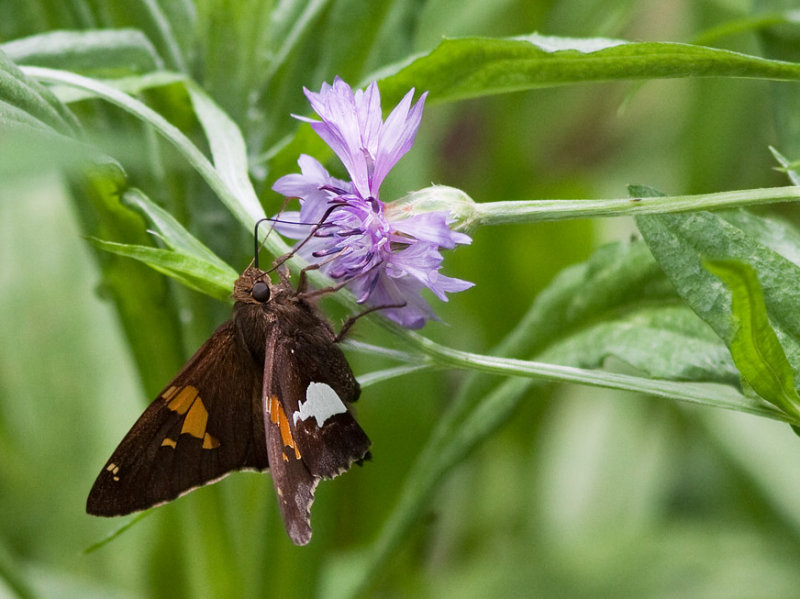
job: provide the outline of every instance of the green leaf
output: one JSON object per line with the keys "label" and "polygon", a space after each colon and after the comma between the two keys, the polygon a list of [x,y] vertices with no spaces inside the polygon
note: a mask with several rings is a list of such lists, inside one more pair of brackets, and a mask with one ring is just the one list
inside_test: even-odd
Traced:
{"label": "green leaf", "polygon": [[760,217],[742,210],[722,212],[641,216],[636,219],[637,225],[654,256],[683,299],[703,320],[707,322],[729,347],[736,331],[736,326],[730,306],[730,293],[703,266],[704,259],[734,259],[748,263],[758,272],[768,313],[795,373],[800,371],[800,324],[796,316],[800,308],[800,236],[792,226],[773,218]]}
{"label": "green leaf", "polygon": [[[334,3],[325,24],[324,47],[328,48],[323,57],[320,73],[334,73],[346,80],[354,83],[364,77],[366,68],[375,68],[379,65],[388,63],[408,54],[413,48],[413,26],[402,27],[402,20],[418,19],[421,9],[419,0],[399,2],[375,2],[371,0],[341,0]],[[341,32],[348,29],[358,31],[360,35],[342,36]]]}
{"label": "green leaf", "polygon": [[127,204],[135,207],[147,216],[150,221],[156,228],[160,237],[168,246],[171,250],[184,255],[193,256],[199,260],[213,265],[219,272],[226,273],[226,277],[232,281],[237,278],[237,273],[206,246],[185,229],[172,215],[149,199],[141,190],[127,189],[123,194],[123,201]]}
{"label": "green leaf", "polygon": [[[621,242],[600,247],[587,262],[566,268],[537,298],[530,311],[496,352],[500,355],[530,355],[539,360],[590,368],[602,366],[606,358],[613,356],[656,378],[736,383],[735,371],[723,343],[691,310],[677,304],[677,296],[643,242]],[[673,352],[664,351],[664,342]],[[650,342],[654,335],[660,341]]]}
{"label": "green leaf", "polygon": [[4,105],[0,101],[0,154],[4,158],[0,163],[0,177],[9,180],[26,177],[35,180],[42,177],[43,165],[47,165],[47,172],[62,169],[64,173],[81,173],[88,163],[114,163],[112,159],[99,153],[97,148],[71,137],[65,136],[29,118],[27,114]]}
{"label": "green leaf", "polygon": [[704,264],[706,269],[723,281],[730,290],[732,298],[731,309],[736,326],[730,342],[730,351],[737,366],[743,377],[758,395],[795,418],[800,418],[800,398],[794,386],[794,374],[775,332],[770,324],[761,287],[754,269],[748,264],[739,260],[705,260]]}
{"label": "green leaf", "polygon": [[739,376],[726,347],[707,325],[698,321],[697,316],[684,306],[667,305],[665,301],[662,305],[642,306],[626,310],[617,317],[605,318],[595,324],[590,324],[561,341],[557,342],[539,357],[543,361],[559,363],[578,364],[585,368],[602,367],[608,358],[614,358],[653,378],[676,380],[709,381],[738,385]]}
{"label": "green leaf", "polygon": [[[237,146],[241,138],[229,119],[210,102],[200,100],[203,123],[210,137],[209,142],[219,153],[228,147],[237,155],[221,161],[225,169],[225,177],[217,170],[200,150],[176,127],[138,100],[99,81],[64,71],[35,67],[25,67],[26,72],[38,79],[75,87],[91,93],[123,109],[151,126],[175,147],[178,151],[205,180],[233,215],[249,229],[258,219],[264,216],[263,209],[248,196],[246,185],[238,178],[234,167],[241,163],[240,151]],[[271,248],[280,247],[273,236],[267,245]],[[227,185],[229,181],[233,184],[242,186],[235,191]]]}
{"label": "green leaf", "polygon": [[[147,90],[179,83],[184,84],[187,77],[178,73],[163,71],[155,71],[146,74],[103,80],[107,85],[121,92],[128,94],[135,95]],[[61,102],[68,104],[97,97],[95,93],[74,87],[54,85],[51,90]]]}
{"label": "green leaf", "polygon": [[39,127],[46,130],[53,130],[66,135],[74,135],[78,128],[77,122],[64,105],[46,88],[27,76],[0,51],[0,117],[27,124],[33,127]]}
{"label": "green leaf", "polygon": [[249,177],[249,168],[246,144],[239,128],[199,87],[189,83],[187,88],[196,114],[205,132],[211,151],[215,168],[233,195],[233,199],[237,202],[236,212],[249,215],[253,223],[265,215]]}
{"label": "green leaf", "polygon": [[[442,103],[511,92],[598,81],[635,80],[687,77],[730,77],[793,81],[800,80],[800,65],[721,49],[673,42],[631,42],[623,40],[600,38],[571,38],[534,34],[511,38],[467,38],[445,39],[432,51],[414,55],[370,74],[364,81],[378,80],[383,106],[387,107],[397,103],[411,88],[429,92],[428,104]],[[294,137],[302,136],[301,129],[294,132]],[[281,153],[281,164],[285,166],[286,161]]]}
{"label": "green leaf", "polygon": [[26,575],[26,571],[12,553],[7,549],[5,541],[0,546],[0,581],[11,597],[12,595],[21,599],[33,599],[38,596],[34,589],[34,585],[26,579],[31,575]]}
{"label": "green leaf", "polygon": [[215,264],[199,259],[192,255],[169,250],[140,245],[124,244],[102,240],[95,238],[90,238],[92,244],[101,249],[119,255],[135,259],[146,264],[161,273],[177,279],[185,285],[195,290],[221,300],[230,300],[231,291],[236,277],[230,278],[231,269],[220,269]]}
{"label": "green leaf", "polygon": [[[156,273],[149,267],[106,252],[96,252],[102,275],[101,292],[114,303],[148,396],[154,396],[181,366],[185,358],[183,345],[184,337],[180,325],[174,298],[164,277]],[[102,165],[95,165],[80,179],[73,184],[73,194],[82,200],[74,203],[86,236],[118,240],[121,244],[144,245],[150,241],[141,216],[120,203],[120,198],[126,183],[124,173],[113,163]]]}
{"label": "green leaf", "polygon": [[800,172],[797,171],[800,166],[796,161],[792,163],[774,147],[770,147],[770,151],[781,166],[785,171],[789,179],[793,185],[800,185]]}
{"label": "green leaf", "polygon": [[83,554],[86,555],[94,552],[102,548],[119,537],[146,517],[153,514],[153,510],[147,510],[138,514],[120,526],[115,530],[104,538],[90,545],[83,550]]}
{"label": "green leaf", "polygon": [[[727,345],[742,376],[760,396],[776,405],[793,417],[800,413],[794,405],[793,398],[800,362],[800,331],[794,315],[798,307],[800,248],[800,232],[787,223],[776,219],[758,216],[744,210],[734,210],[715,213],[703,212],[691,214],[641,216],[635,221],[651,251],[688,305],[709,324]],[[648,197],[663,195],[658,190],[642,187],[629,187],[630,194]],[[719,285],[709,271],[721,278],[731,287],[732,295]],[[768,314],[772,315],[777,327],[777,336],[771,327]],[[708,268],[709,263],[719,265],[719,274]],[[758,370],[775,367],[778,374]],[[791,376],[789,387],[781,377]],[[764,294],[755,273],[760,273]],[[779,339],[783,341],[789,353],[787,357]],[[779,364],[769,365],[770,360],[777,360]]]}
{"label": "green leaf", "polygon": [[[294,137],[300,129],[290,114],[307,112],[308,105],[302,93],[303,86],[312,85],[322,76],[329,77],[331,72],[318,71],[318,63],[323,62],[331,46],[324,45],[324,30],[331,0],[282,0],[275,4],[262,31],[265,46],[261,51],[269,59],[260,71],[252,71],[249,80],[245,80],[246,90],[252,101],[247,114],[238,122],[246,122],[247,137],[252,151],[262,154],[275,155],[277,147],[285,145],[285,139]],[[219,79],[223,81],[230,77],[228,64],[220,64]],[[283,160],[291,164],[297,160],[297,153]],[[262,119],[252,119],[252,113],[263,115]],[[278,176],[288,171],[278,168]],[[251,62],[247,57],[243,64]],[[221,62],[215,57],[214,62]]]}
{"label": "green leaf", "polygon": [[204,90],[219,103],[227,114],[244,127],[262,124],[265,112],[249,113],[256,91],[262,86],[275,54],[273,31],[270,25],[274,13],[286,13],[286,2],[265,2],[261,0],[219,0],[212,2],[198,2],[197,7],[198,13],[196,33],[202,42],[198,47],[202,64],[202,77],[198,78]]}
{"label": "green leaf", "polygon": [[163,57],[170,69],[186,73],[192,48],[191,44],[196,41],[196,6],[191,2],[167,0],[139,0],[125,3],[104,3],[102,12],[105,22],[114,27],[128,27],[142,31],[158,50],[159,55]]}
{"label": "green leaf", "polygon": [[412,87],[430,92],[430,101],[436,103],[523,90],[594,81],[629,80],[687,77],[741,77],[777,80],[800,80],[800,65],[714,48],[669,42],[637,42],[600,38],[568,38],[534,34],[529,36],[502,39],[468,38],[444,40],[431,52],[413,57],[403,63],[388,67],[373,76],[379,79],[382,98],[386,104],[395,103]]}
{"label": "green leaf", "polygon": [[312,0],[308,2],[299,2],[295,0],[281,2],[279,7],[271,12],[266,33],[266,38],[269,42],[273,55],[267,67],[262,85],[266,87],[261,91],[266,91],[275,73],[286,66],[287,61],[302,48],[302,43],[322,13],[330,3],[330,0]]}
{"label": "green leaf", "polygon": [[[772,28],[777,25],[795,25],[799,22],[797,10],[789,10],[778,12],[780,6],[775,6],[776,12],[769,13],[765,12],[749,15],[743,18],[724,22],[694,36],[692,42],[699,45],[711,45],[721,38]],[[762,12],[767,8],[762,1],[759,8]]]}
{"label": "green leaf", "polygon": [[[800,94],[796,86],[772,86],[769,90],[771,113],[774,135],[772,136],[773,142],[795,160],[800,154],[800,118],[797,113],[800,108]],[[779,0],[760,0],[756,6],[761,11],[778,11],[789,8],[787,24],[773,26],[761,32],[757,39],[760,50],[767,58],[798,62],[800,58],[797,39],[798,12],[796,3]]]}
{"label": "green leaf", "polygon": [[34,65],[68,70],[98,77],[114,77],[136,73],[144,73],[164,68],[163,62],[150,42],[141,31],[130,29],[107,30],[75,31],[57,31],[44,33],[16,40],[0,45],[0,49],[19,65]]}

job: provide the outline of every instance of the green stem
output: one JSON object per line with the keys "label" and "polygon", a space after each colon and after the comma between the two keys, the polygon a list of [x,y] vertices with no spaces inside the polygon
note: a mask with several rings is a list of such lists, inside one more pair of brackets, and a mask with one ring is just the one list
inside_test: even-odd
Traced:
{"label": "green stem", "polygon": [[431,359],[433,367],[465,369],[503,375],[547,380],[553,382],[572,383],[641,393],[690,403],[748,413],[794,424],[800,424],[789,415],[761,401],[749,399],[731,386],[714,383],[681,382],[659,379],[652,379],[616,373],[598,369],[586,369],[562,365],[477,354],[446,347],[382,317],[378,322],[410,346],[417,349]]}
{"label": "green stem", "polygon": [[800,185],[783,187],[742,190],[696,195],[589,200],[576,200],[572,199],[554,200],[506,201],[474,204],[475,213],[465,228],[472,229],[478,226],[585,218],[631,216],[645,214],[659,214],[731,208],[798,200],[800,196]]}
{"label": "green stem", "polygon": [[680,382],[646,378],[594,369],[586,369],[554,364],[475,354],[445,347],[417,334],[405,332],[403,337],[432,359],[437,366],[474,370],[509,376],[519,376],[558,382],[574,383],[640,393],[712,407],[748,413],[796,424],[790,416],[764,403],[749,399],[730,386],[712,383]]}

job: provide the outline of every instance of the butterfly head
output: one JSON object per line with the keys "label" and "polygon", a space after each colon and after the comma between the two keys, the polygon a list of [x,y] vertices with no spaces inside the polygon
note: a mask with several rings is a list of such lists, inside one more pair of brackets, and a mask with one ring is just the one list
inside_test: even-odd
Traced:
{"label": "butterfly head", "polygon": [[234,285],[233,297],[235,301],[251,304],[266,304],[272,302],[278,297],[286,292],[287,285],[282,281],[276,284],[272,283],[267,272],[263,271],[256,267],[250,265],[237,280]]}

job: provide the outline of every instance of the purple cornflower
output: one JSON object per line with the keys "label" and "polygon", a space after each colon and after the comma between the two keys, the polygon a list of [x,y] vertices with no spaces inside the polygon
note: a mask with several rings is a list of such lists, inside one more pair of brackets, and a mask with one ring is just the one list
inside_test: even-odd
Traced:
{"label": "purple cornflower", "polygon": [[302,240],[308,236],[308,223],[324,222],[298,252],[309,262],[322,262],[321,270],[336,280],[346,281],[360,303],[368,302],[371,306],[394,306],[383,311],[388,317],[408,328],[417,329],[436,316],[419,291],[426,287],[442,300],[447,301],[446,293],[461,291],[471,287],[473,283],[439,274],[442,258],[439,249],[472,242],[468,235],[450,230],[448,211],[423,212],[409,216],[402,210],[380,201],[379,188],[389,171],[411,147],[421,120],[426,92],[412,107],[412,88],[383,122],[379,92],[376,83],[355,92],[337,76],[332,85],[324,84],[319,93],[303,90],[321,121],[296,116],[309,123],[342,161],[351,179],[344,181],[332,177],[318,161],[307,155],[301,155],[298,162],[302,173],[287,175],[277,180],[272,189],[288,197],[298,197],[302,206],[299,212],[285,213],[280,219],[304,224],[292,225],[280,224],[275,228],[288,237]]}

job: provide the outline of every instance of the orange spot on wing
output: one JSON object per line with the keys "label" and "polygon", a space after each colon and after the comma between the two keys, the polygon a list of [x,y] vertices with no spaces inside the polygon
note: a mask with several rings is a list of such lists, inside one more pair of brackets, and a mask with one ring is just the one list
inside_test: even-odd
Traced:
{"label": "orange spot on wing", "polygon": [[199,439],[203,439],[206,433],[206,429],[208,418],[208,413],[201,399],[197,397],[186,414],[181,431],[181,434],[187,433]]}
{"label": "orange spot on wing", "polygon": [[[285,447],[288,447],[294,450],[296,459],[300,459],[301,455],[299,450],[292,435],[288,420],[282,407],[277,397],[273,395],[269,399],[267,403],[267,411],[270,416],[270,421],[278,426],[280,431],[282,441]],[[284,459],[288,459],[284,453]]]}
{"label": "orange spot on wing", "polygon": [[167,407],[171,410],[176,412],[181,415],[185,414],[193,404],[195,399],[198,395],[198,389],[190,385],[188,385],[180,389],[180,391],[173,399],[169,400]]}
{"label": "orange spot on wing", "polygon": [[[207,432],[207,426],[209,414],[199,394],[198,388],[188,385],[180,388],[172,386],[163,393],[161,397],[167,401],[167,408],[180,415],[185,415],[180,434],[188,434],[202,441],[202,449],[214,449],[220,446],[219,440]],[[177,441],[167,437],[162,443],[162,446],[176,447]]]}

